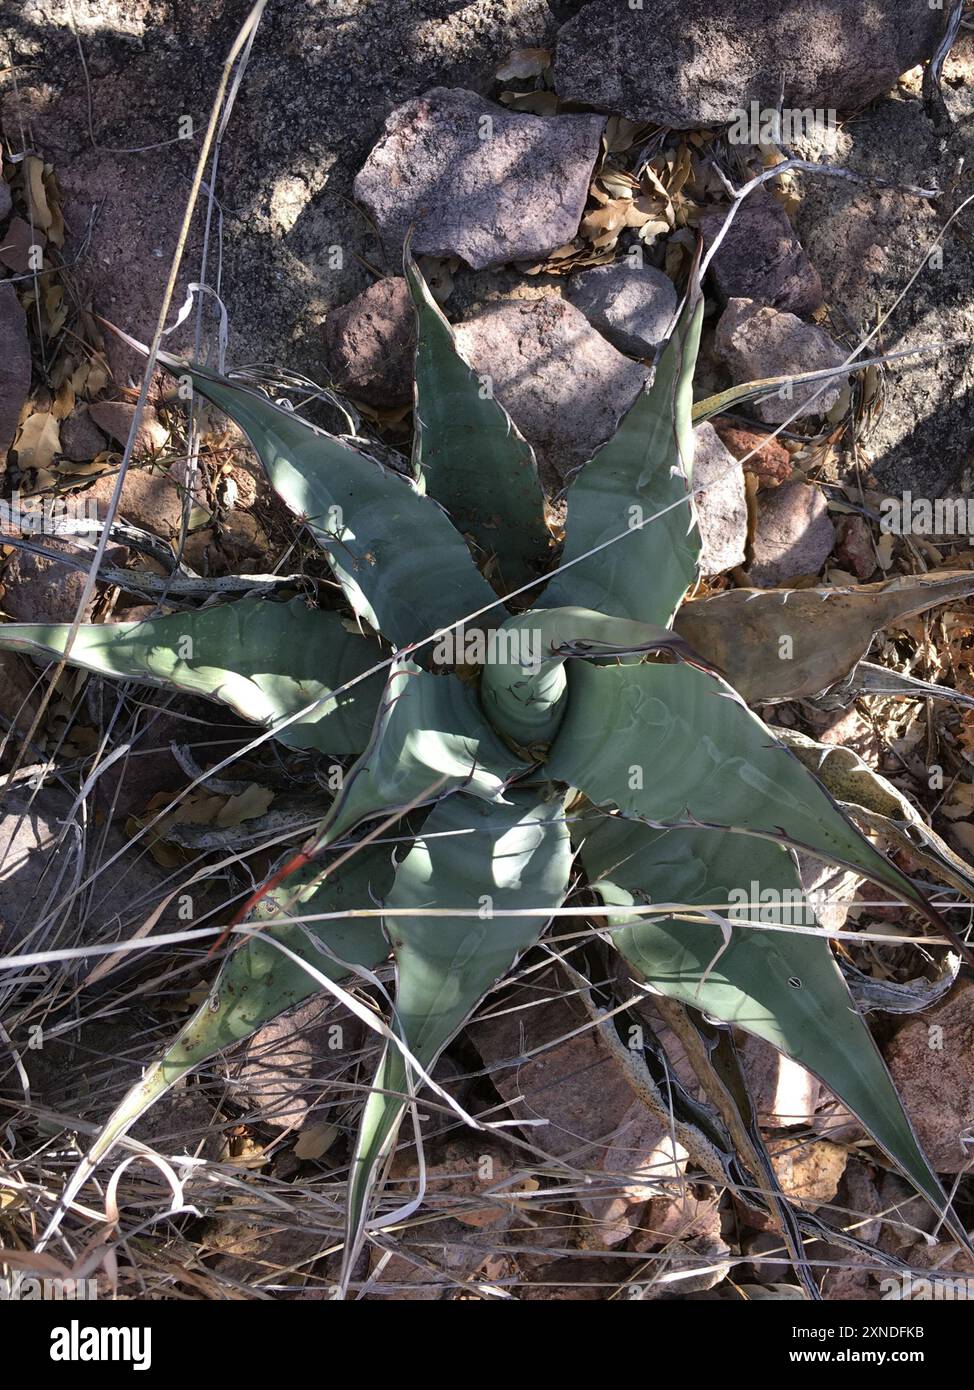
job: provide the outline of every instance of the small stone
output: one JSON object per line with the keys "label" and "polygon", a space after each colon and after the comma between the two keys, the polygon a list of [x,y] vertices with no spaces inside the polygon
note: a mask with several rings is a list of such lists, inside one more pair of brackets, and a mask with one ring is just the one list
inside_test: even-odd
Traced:
{"label": "small stone", "polygon": [[921,1249],[933,1247],[923,1240],[922,1235],[931,1233],[938,1224],[938,1218],[929,1201],[897,1172],[882,1172],[878,1178],[879,1204],[884,1217],[882,1231],[877,1243],[881,1251],[900,1256],[908,1249],[911,1260]]}
{"label": "small stone", "polygon": [[569,302],[550,297],[532,301],[511,301],[494,304],[475,317],[454,327],[459,351],[478,373],[490,380],[495,395],[536,451],[543,483],[554,491],[614,433],[620,420],[648,379],[647,369],[623,356],[590,326],[583,314]]}
{"label": "small stone", "polygon": [[740,463],[721,441],[712,425],[704,423],[694,428],[695,442],[693,473],[693,490],[702,544],[700,570],[706,576],[717,575],[744,563],[748,529],[748,515],[743,472]]}
{"label": "small stone", "polygon": [[820,490],[803,482],[790,482],[773,491],[759,493],[756,525],[752,545],[752,557],[748,575],[750,582],[759,588],[771,588],[810,576],[817,576],[832,550],[835,534],[825,499]]}
{"label": "small stone", "polygon": [[731,1250],[723,1238],[718,1194],[708,1187],[698,1197],[688,1184],[684,1184],[681,1192],[673,1198],[658,1198],[650,1204],[629,1246],[642,1254],[662,1247],[668,1252],[663,1271],[666,1277],[658,1286],[659,1294],[675,1293],[679,1296],[704,1292],[717,1286],[725,1279],[731,1267],[727,1260]]}
{"label": "small stone", "polygon": [[91,419],[86,408],[82,407],[75,410],[61,422],[60,431],[61,453],[71,461],[84,462],[92,460],[105,449],[106,443],[105,438]]}
{"label": "small stone", "polygon": [[630,1238],[644,1223],[643,1209],[647,1202],[659,1202],[665,1209],[669,1204],[668,1189],[679,1190],[689,1156],[685,1148],[674,1139],[665,1125],[637,1100],[625,1114],[600,1164],[606,1182],[613,1190],[612,1196],[580,1198],[580,1204],[598,1223],[597,1231],[591,1233],[587,1245],[611,1248]]}
{"label": "small stone", "polygon": [[[864,1162],[851,1158],[847,1164],[834,1203],[828,1211],[822,1213],[825,1223],[863,1243],[867,1248],[880,1240],[884,1229],[883,1204],[875,1176],[875,1170]],[[834,1242],[816,1246],[815,1259],[819,1267],[821,1296],[828,1301],[850,1300],[865,1301],[878,1299],[881,1295],[873,1259]]]}
{"label": "small stone", "polygon": [[703,1238],[713,1241],[720,1240],[721,1226],[719,1209],[720,1197],[711,1187],[696,1188],[685,1182],[678,1195],[671,1198],[657,1198],[652,1202],[631,1242],[632,1248],[642,1253],[670,1243]]}
{"label": "small stone", "polygon": [[966,1171],[974,1154],[974,982],[964,980],[944,999],[902,1024],[884,1050],[887,1063],[918,1138],[936,1169],[944,1174]]}
{"label": "small stone", "polygon": [[814,911],[814,919],[825,931],[834,932],[840,930],[845,926],[851,907],[864,880],[853,871],[830,865],[802,851],[796,853],[803,888]]}
{"label": "small stone", "polygon": [[807,1127],[819,1101],[820,1087],[818,1080],[796,1062],[780,1053],[768,1043],[753,1035],[747,1035],[741,1050],[744,1070],[761,1125],[771,1129]]}
{"label": "small stone", "polygon": [[871,530],[865,519],[858,515],[849,515],[839,521],[835,555],[842,566],[853,573],[859,580],[868,580],[874,573],[878,564]]}
{"label": "small stone", "polygon": [[872,0],[866,20],[860,0],[834,0],[812,7],[794,0],[684,0],[593,0],[559,29],[555,66],[555,86],[562,99],[629,117],[684,129],[731,122],[753,102],[762,113],[793,109],[852,111],[890,89],[900,75],[933,53],[944,30],[944,10],[912,0]]}
{"label": "small stone", "polygon": [[[828,1140],[800,1138],[796,1136],[770,1140],[766,1146],[783,1195],[802,1210],[813,1212],[825,1204],[833,1202],[849,1158],[847,1149]],[[748,1208],[746,1214],[747,1223],[758,1230],[769,1230],[775,1228],[771,1215]]]}
{"label": "small stone", "polygon": [[[160,469],[128,468],[116,516],[165,539],[172,539],[179,535],[183,511],[183,493],[167,471]],[[109,473],[100,477],[82,496],[97,507],[99,518],[104,519],[114,490],[117,474]]]}
{"label": "small stone", "polygon": [[[65,563],[53,557],[16,549],[8,559],[3,571],[4,596],[3,607],[10,618],[23,623],[60,623],[73,621],[84,590],[87,566],[91,560],[91,552],[82,551],[57,537],[43,537],[44,550],[64,554]],[[121,564],[129,553],[124,547],[110,546],[106,552],[106,563]],[[86,620],[91,616],[93,598],[82,617]]]}
{"label": "small stone", "polygon": [[459,89],[435,88],[395,109],[387,119],[384,133],[354,181],[355,196],[369,210],[385,240],[387,252],[396,258],[410,225],[414,226],[413,251],[437,256],[458,255],[476,270],[517,260],[537,260],[576,236],[605,124],[604,118],[590,115],[542,117],[508,112],[474,93]]}
{"label": "small stone", "polygon": [[774,438],[734,426],[718,418],[713,424],[721,440],[730,452],[741,462],[745,473],[757,477],[760,487],[775,488],[790,478],[793,471],[791,457],[786,449]]}
{"label": "small stone", "polygon": [[[474,1144],[461,1139],[447,1143],[441,1155],[425,1167],[426,1202],[431,1210],[443,1205],[448,1207],[452,1219],[469,1228],[503,1230],[513,1222],[517,1209],[517,1197],[523,1184],[516,1180],[509,1153],[498,1145]],[[389,1182],[403,1186],[403,1202],[415,1195],[419,1187],[420,1167],[411,1150],[402,1150],[393,1160]]]}
{"label": "small stone", "polygon": [[30,388],[31,372],[31,359],[25,312],[21,306],[13,285],[9,283],[0,283],[0,464],[3,460],[16,434],[20,413]]}
{"label": "small stone", "polygon": [[[823,329],[804,323],[793,314],[759,306],[747,299],[730,299],[718,324],[715,336],[715,351],[726,364],[735,384],[761,379],[811,372],[839,366],[846,360],[843,351]],[[755,414],[766,423],[777,424],[811,415],[824,416],[837,402],[846,378],[837,374],[831,379],[804,384],[788,384],[753,405]]]}
{"label": "small stone", "polygon": [[234,1101],[252,1111],[260,1123],[282,1128],[300,1129],[307,1124],[333,1118],[353,1099],[352,1083],[362,1060],[365,1025],[328,997],[313,996],[264,1025],[243,1043],[227,1065],[228,1082]]}
{"label": "small stone", "polygon": [[883,1228],[883,1205],[875,1178],[875,1170],[862,1161],[853,1160],[848,1163],[840,1185],[838,1205],[846,1210],[833,1214],[832,1222],[841,1229],[846,1229],[859,1240],[871,1244],[878,1240]]}
{"label": "small stone", "polygon": [[37,228],[32,231],[28,222],[20,217],[14,217],[0,237],[0,262],[17,275],[26,275],[34,269],[41,269],[40,264],[31,265],[31,249],[34,245],[42,250],[46,244],[46,236]]}
{"label": "small stone", "polygon": [[639,357],[650,357],[665,336],[677,306],[676,287],[667,275],[651,267],[639,267],[617,262],[610,265],[594,267],[569,277],[567,291],[569,299],[607,340],[622,352]]}
{"label": "small stone", "polygon": [[[805,253],[781,204],[771,195],[755,192],[747,197],[736,211],[725,236],[711,263],[710,273],[721,300],[744,298],[804,317],[811,315],[822,303],[823,291],[819,275]],[[707,249],[712,245],[727,216],[726,210],[714,209],[701,216],[700,226]]]}
{"label": "small stone", "polygon": [[324,333],[326,362],[334,384],[339,390],[372,406],[383,407],[404,406],[411,402],[413,390],[413,360],[415,344],[415,316],[407,283],[403,277],[389,277],[378,281],[346,305],[332,310],[327,317]]}
{"label": "small stone", "polygon": [[[89,416],[96,426],[123,448],[127,442],[136,408],[134,403],[119,401],[100,401],[91,404],[87,407]],[[146,406],[142,412],[134,447],[133,455],[156,452],[166,446],[170,433],[160,422],[150,407]]]}

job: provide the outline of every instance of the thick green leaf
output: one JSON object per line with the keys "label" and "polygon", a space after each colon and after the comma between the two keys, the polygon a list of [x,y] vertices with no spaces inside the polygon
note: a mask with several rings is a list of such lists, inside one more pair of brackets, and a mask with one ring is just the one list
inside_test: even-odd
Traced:
{"label": "thick green leaf", "polygon": [[677,325],[659,359],[651,386],[639,395],[613,436],[584,467],[569,491],[565,546],[561,564],[572,566],[554,574],[538,604],[545,607],[576,605],[641,622],[668,625],[687,589],[695,581],[700,550],[699,534],[692,516],[690,493],[694,440],[691,419],[691,387],[703,315],[703,302],[697,291],[689,297]]}
{"label": "thick green leaf", "polygon": [[481,676],[481,699],[489,720],[504,737],[522,748],[541,751],[553,741],[565,711],[567,684],[564,665],[568,658],[589,655],[596,659],[639,661],[646,652],[671,651],[687,661],[696,658],[689,644],[669,629],[610,616],[577,607],[531,610],[508,619],[492,637],[492,645]]}
{"label": "thick green leaf", "polygon": [[544,520],[544,501],[534,453],[505,410],[457,351],[451,326],[440,310],[408,250],[403,264],[417,314],[416,413],[413,457],[416,473],[430,495],[443,505],[459,529],[472,536],[484,551],[497,557],[504,593],[536,579],[550,555],[551,537]]}
{"label": "thick green leaf", "polygon": [[[359,753],[368,742],[383,686],[381,673],[365,679],[334,699],[328,696],[382,660],[382,650],[375,642],[346,630],[337,613],[312,610],[300,599],[282,605],[262,599],[246,599],[238,602],[131,623],[81,625],[70,653],[70,664],[105,676],[140,681],[201,695],[222,702],[244,717],[269,728],[317,700],[323,701],[305,718],[282,729],[277,737],[291,748],[314,748],[331,754]],[[68,625],[4,624],[0,626],[0,649],[22,650],[37,656],[62,656],[70,629]]]}
{"label": "thick green leaf", "polygon": [[159,1065],[168,1085],[193,1066],[247,1037],[270,1019],[321,990],[321,985],[296,962],[275,948],[267,938],[278,940],[328,979],[337,982],[350,975],[350,967],[361,966],[372,970],[388,956],[389,947],[379,918],[351,918],[309,922],[306,928],[296,920],[273,926],[275,918],[301,919],[302,913],[319,914],[371,908],[385,897],[393,881],[393,866],[388,847],[367,845],[355,850],[332,877],[319,862],[299,869],[263,900],[254,917],[268,924],[229,953],[211,993],[192,1020],[187,1023]]}
{"label": "thick green leaf", "polygon": [[[226,958],[210,996],[184,1026],[163,1056],[123,1098],[67,1184],[59,1208],[68,1205],[100,1162],[140,1117],[188,1071],[251,1035],[262,1025],[323,988],[310,974],[264,939],[272,935],[329,980],[342,981],[356,965],[373,971],[390,952],[378,917],[309,922],[306,927],[295,921],[265,926],[262,932],[247,939]],[[394,869],[387,848],[364,846],[345,862],[333,877],[319,864],[295,873],[264,899],[257,916],[270,923],[283,912],[288,918],[372,907],[390,890]]]}
{"label": "thick green leaf", "polygon": [[168,357],[160,359],[173,374],[190,376],[194,389],[235,421],[248,437],[280,498],[306,524],[324,551],[353,611],[399,647],[420,640],[495,601],[495,594],[476,569],[465,543],[441,508],[407,479],[239,383]]}
{"label": "thick green leaf", "polygon": [[655,990],[762,1038],[818,1076],[860,1119],[870,1134],[940,1213],[948,1204],[938,1179],[917,1142],[894,1085],[864,1020],[856,1011],[826,938],[746,927],[739,920],[749,918],[768,924],[815,926],[792,854],[775,844],[711,830],[658,830],[616,817],[593,818],[580,851],[587,874],[607,906],[629,907],[637,903],[670,903],[714,909],[731,924],[729,943],[719,924],[668,917],[610,917],[613,945]]}
{"label": "thick green leaf", "polygon": [[475,797],[493,801],[503,799],[507,783],[528,770],[527,764],[508,749],[495,734],[481,712],[475,691],[452,675],[433,675],[402,659],[393,665],[368,746],[349,772],[343,788],[322,825],[315,842],[320,846],[333,842],[363,820],[385,812],[438,799],[460,788]]}
{"label": "thick green leaf", "polygon": [[[460,795],[444,801],[433,810],[411,851],[399,866],[389,899],[386,927],[396,957],[398,980],[395,1027],[416,1060],[427,1071],[485,994],[542,933],[547,916],[495,917],[496,910],[532,908],[553,914],[568,892],[572,854],[562,798],[512,792],[510,805],[493,805]],[[368,1200],[379,1168],[390,1151],[415,1082],[400,1049],[388,1045],[365,1108],[349,1181],[346,1274],[359,1248]],[[473,909],[481,915],[470,917],[396,915],[398,911],[417,908]]]}
{"label": "thick green leaf", "polygon": [[614,805],[625,814],[658,825],[696,825],[729,829],[786,841],[827,861],[845,864],[915,905],[943,931],[948,927],[912,883],[851,825],[822,786],[722,680],[689,665],[650,664],[601,667],[578,661],[570,668],[568,709],[547,763],[548,774],[578,788],[597,805]]}

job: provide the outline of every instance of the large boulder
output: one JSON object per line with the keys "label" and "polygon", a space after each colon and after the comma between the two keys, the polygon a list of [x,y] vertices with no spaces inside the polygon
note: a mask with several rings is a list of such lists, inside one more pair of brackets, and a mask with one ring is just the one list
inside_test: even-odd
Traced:
{"label": "large boulder", "polygon": [[860,0],[834,0],[812,6],[793,0],[679,0],[593,0],[560,29],[555,64],[556,87],[562,98],[619,114],[633,120],[651,120],[680,129],[731,122],[754,101],[764,110],[787,108],[851,111],[890,89],[899,75],[933,53],[944,30],[945,11],[920,0],[873,0],[865,10]]}

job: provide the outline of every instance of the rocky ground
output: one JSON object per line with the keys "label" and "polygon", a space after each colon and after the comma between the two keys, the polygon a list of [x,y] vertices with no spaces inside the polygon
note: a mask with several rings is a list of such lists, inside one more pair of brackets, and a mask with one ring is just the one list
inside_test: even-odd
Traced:
{"label": "rocky ground", "polygon": [[[535,448],[552,506],[647,382],[699,240],[712,247],[728,214],[730,191],[793,156],[861,177],[790,171],[747,198],[711,264],[698,400],[758,379],[837,367],[875,329],[864,357],[928,348],[919,355],[729,405],[697,430],[696,476],[708,593],[741,586],[856,585],[926,568],[970,568],[974,554],[966,531],[895,543],[877,524],[887,495],[965,499],[973,494],[974,211],[974,32],[962,28],[933,101],[916,66],[936,49],[945,14],[901,0],[806,7],[763,0],[648,0],[636,9],[616,0],[271,0],[221,143],[213,204],[200,200],[172,305],[204,274],[226,307],[228,365],[274,364],[336,391],[379,448],[409,449],[412,317],[400,264],[406,230],[461,346]],[[247,6],[191,0],[21,0],[10,25],[0,205],[0,458],[6,453],[5,494],[82,496],[103,515],[132,415],[141,362],[95,315],[144,342],[151,338],[220,67]],[[373,1252],[373,1298],[689,1296],[740,1297],[740,1287],[786,1282],[775,1233],[690,1163],[688,1151],[651,1119],[561,976],[534,974],[482,1015],[440,1065],[462,1103],[548,1119],[513,1145],[484,1145],[433,1115],[425,1217]],[[0,944],[24,943],[40,912],[55,940],[117,940],[151,921],[176,930],[188,876],[193,921],[215,920],[245,887],[227,854],[246,850],[247,874],[260,881],[268,835],[314,821],[315,768],[251,758],[205,784],[131,849],[155,811],[243,741],[243,726],[200,702],[110,691],[80,677],[65,683],[13,775],[1,823]],[[164,1152],[198,1156],[200,1223],[173,1224],[138,1276],[193,1298],[247,1286],[323,1297],[334,1269],[337,1198],[357,1094],[373,1056],[355,1021],[317,1002],[274,1024],[159,1107],[135,1134]],[[169,574],[175,542],[191,576],[296,572],[311,594],[322,568],[270,495],[238,434],[207,420],[200,481],[187,496],[185,421],[162,382],[154,388],[120,511],[131,532],[108,555],[119,573],[97,590],[89,617],[141,616],[164,591],[126,588],[125,567]],[[906,1188],[814,1078],[751,1041],[746,1064],[783,1188],[799,1204],[918,1269],[961,1269]],[[24,1059],[39,1132],[96,1125],[201,988],[199,962],[187,956],[158,978],[145,965],[62,979],[48,1006],[27,989],[25,1019],[53,1030],[49,1043]],[[974,744],[969,712],[940,725],[922,702],[868,701],[845,713],[805,700],[768,716],[854,748],[921,800],[960,854],[974,856],[974,805],[966,795]],[[974,1125],[974,987],[966,980],[920,1016],[877,1015],[876,1032],[920,1134],[946,1176],[966,1174]],[[38,548],[6,547],[2,611],[19,621],[70,621],[84,587],[84,548],[61,539]],[[873,655],[972,692],[972,609],[961,604],[928,623],[908,619]],[[836,126],[740,144],[727,133],[749,106],[837,110]],[[884,1266],[822,1244],[825,1297],[878,1298]],[[7,732],[26,735],[40,693],[36,667],[0,656],[0,712]],[[953,750],[956,791],[931,796],[916,749],[939,738]],[[106,736],[117,760],[82,794],[86,760]],[[392,1174],[407,1194],[419,1172],[407,1143]],[[899,980],[917,963],[907,950],[875,966]],[[679,1070],[679,1046],[648,1008],[647,1019]],[[166,340],[174,352],[192,347],[194,314]],[[35,302],[30,246],[41,245],[45,290]],[[939,1051],[915,1047],[913,1031],[941,1028]],[[132,1197],[152,1209],[160,1194],[146,1175]],[[212,348],[220,319],[209,299],[201,323]],[[80,1016],[70,1002],[82,982],[95,1003]]]}

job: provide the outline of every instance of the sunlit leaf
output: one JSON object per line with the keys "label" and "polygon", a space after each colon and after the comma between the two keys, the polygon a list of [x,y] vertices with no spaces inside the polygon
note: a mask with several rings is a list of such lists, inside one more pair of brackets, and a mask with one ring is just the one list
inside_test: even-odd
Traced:
{"label": "sunlit leaf", "polygon": [[413,457],[417,473],[429,494],[444,506],[457,528],[473,536],[485,553],[496,555],[506,591],[517,588],[537,577],[549,556],[551,538],[544,520],[544,503],[534,453],[500,403],[494,399],[489,385],[459,356],[451,327],[430,293],[423,277],[407,250],[404,266],[417,314],[416,393],[416,422]]}
{"label": "sunlit leaf", "polygon": [[277,494],[303,520],[325,553],[353,611],[398,646],[417,641],[492,603],[496,596],[478,572],[464,542],[440,507],[407,479],[240,383],[164,356],[163,361],[174,374],[190,376],[194,389],[233,419],[250,439]]}
{"label": "sunlit leaf", "polygon": [[600,667],[578,661],[570,667],[568,709],[546,766],[550,775],[580,789],[597,805],[613,805],[625,814],[661,825],[703,825],[786,841],[825,860],[851,867],[914,905],[946,932],[946,925],[911,881],[851,825],[821,785],[721,680],[686,664]]}
{"label": "sunlit leaf", "polygon": [[576,605],[643,622],[667,625],[695,576],[700,552],[699,534],[692,517],[690,496],[694,441],[690,415],[692,379],[703,317],[703,302],[696,291],[690,295],[676,327],[660,356],[651,385],[641,392],[613,436],[584,467],[569,489],[565,547],[561,563],[570,567],[554,574],[538,604],[545,607]]}
{"label": "sunlit leaf", "polygon": [[661,916],[634,918],[621,914],[609,918],[612,944],[655,990],[764,1039],[816,1075],[857,1115],[874,1139],[940,1213],[948,1202],[935,1173],[918,1144],[893,1083],[866,1024],[855,1009],[826,937],[751,928],[741,923],[751,918],[766,925],[816,926],[792,854],[773,843],[712,830],[655,830],[641,824],[603,815],[585,827],[581,854],[585,869],[606,906],[623,908],[653,902],[705,907],[730,921],[729,939],[713,920]]}
{"label": "sunlit leaf", "polygon": [[[336,613],[312,610],[300,599],[283,605],[247,598],[238,602],[136,622],[81,625],[71,649],[70,664],[103,676],[145,682],[218,700],[249,720],[271,728],[316,701],[322,701],[307,716],[280,730],[277,737],[291,748],[315,748],[333,754],[358,753],[368,741],[383,686],[382,675],[371,676],[332,699],[329,695],[383,660],[382,648],[375,642],[347,630]],[[0,647],[55,658],[64,654],[69,625],[0,624]]]}

